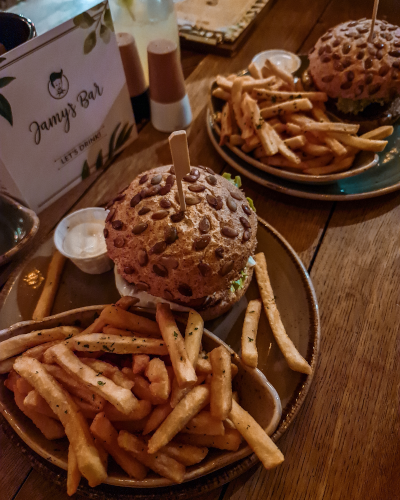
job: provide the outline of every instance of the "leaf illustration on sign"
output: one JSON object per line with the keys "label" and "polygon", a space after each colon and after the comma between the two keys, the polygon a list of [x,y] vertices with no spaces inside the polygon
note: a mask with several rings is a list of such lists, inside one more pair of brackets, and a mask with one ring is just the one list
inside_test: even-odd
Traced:
{"label": "leaf illustration on sign", "polygon": [[89,166],[87,161],[86,159],[83,165],[81,176],[82,176],[82,180],[86,179],[90,175],[90,171]]}
{"label": "leaf illustration on sign", "polygon": [[[0,115],[4,118],[9,122],[12,127],[13,125],[13,117],[10,103],[9,102],[4,96],[5,95],[0,94]],[[0,78],[0,88],[4,88],[5,87],[14,80],[15,80],[15,77],[2,77],[4,78]]]}
{"label": "leaf illustration on sign", "polygon": [[102,168],[103,166],[103,157],[102,150],[100,150],[97,157],[96,162],[96,170],[98,170]]}
{"label": "leaf illustration on sign", "polygon": [[95,46],[97,40],[96,33],[97,32],[93,31],[86,37],[84,44],[84,54],[87,54],[91,52]]}
{"label": "leaf illustration on sign", "polygon": [[[108,167],[116,157],[119,154],[120,150],[128,140],[133,130],[134,124],[129,125],[129,123],[125,124],[122,129],[117,136],[118,131],[122,123],[118,123],[111,135],[109,143],[109,147],[108,158],[104,164],[103,154],[101,149],[99,152],[95,164],[95,169],[98,170]],[[83,165],[81,174],[82,180],[86,179],[90,174],[90,168],[86,159]]]}
{"label": "leaf illustration on sign", "polygon": [[111,36],[111,31],[114,31],[114,28],[111,16],[111,12],[108,6],[108,2],[105,2],[89,10],[94,13],[92,16],[89,12],[85,12],[74,17],[73,21],[76,26],[83,29],[95,28],[85,38],[83,50],[85,55],[90,53],[95,47],[99,36],[105,44],[109,43]]}

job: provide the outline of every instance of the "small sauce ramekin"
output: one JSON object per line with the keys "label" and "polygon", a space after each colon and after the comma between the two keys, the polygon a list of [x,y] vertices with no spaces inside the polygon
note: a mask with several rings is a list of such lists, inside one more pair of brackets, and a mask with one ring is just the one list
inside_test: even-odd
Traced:
{"label": "small sauce ramekin", "polygon": [[55,246],[61,254],[68,258],[80,269],[84,272],[90,274],[100,274],[110,270],[113,266],[112,260],[108,257],[103,232],[105,220],[107,212],[104,208],[92,207],[75,211],[63,219],[62,219],[55,230],[54,239]]}

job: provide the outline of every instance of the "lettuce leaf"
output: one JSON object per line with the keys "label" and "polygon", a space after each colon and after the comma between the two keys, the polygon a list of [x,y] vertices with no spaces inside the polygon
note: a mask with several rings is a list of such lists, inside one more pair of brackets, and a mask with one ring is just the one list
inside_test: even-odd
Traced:
{"label": "lettuce leaf", "polygon": [[244,286],[245,279],[247,278],[247,275],[245,270],[243,270],[240,272],[241,276],[238,280],[234,281],[231,282],[231,284],[230,291],[233,293],[243,288]]}
{"label": "lettuce leaf", "polygon": [[230,173],[225,173],[221,176],[223,177],[233,184],[238,188],[240,188],[242,185],[241,177],[239,176],[235,176],[235,177],[233,180]]}
{"label": "lettuce leaf", "polygon": [[246,201],[247,200],[249,204],[251,209],[255,212],[256,212],[256,208],[255,208],[253,200],[249,197],[246,197]]}

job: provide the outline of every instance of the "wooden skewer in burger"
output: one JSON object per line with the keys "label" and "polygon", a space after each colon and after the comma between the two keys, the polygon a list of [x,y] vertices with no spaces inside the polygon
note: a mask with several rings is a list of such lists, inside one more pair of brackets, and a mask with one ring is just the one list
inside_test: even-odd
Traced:
{"label": "wooden skewer in burger", "polygon": [[[169,301],[173,309],[194,308],[207,320],[223,314],[244,295],[252,279],[254,262],[252,258],[256,247],[257,217],[244,193],[230,181],[204,166],[190,167],[185,132],[175,132],[169,137],[174,164],[154,168],[136,178],[126,190],[118,195],[110,205],[104,232],[109,255],[116,265],[117,283],[120,292],[137,296],[140,300],[138,305],[147,307],[161,301]],[[179,195],[181,185],[182,200]]]}

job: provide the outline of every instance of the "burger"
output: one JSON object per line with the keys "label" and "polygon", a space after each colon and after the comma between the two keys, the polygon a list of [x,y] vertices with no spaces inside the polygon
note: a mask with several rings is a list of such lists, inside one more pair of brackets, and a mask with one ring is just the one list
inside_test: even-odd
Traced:
{"label": "burger", "polygon": [[308,75],[316,89],[326,93],[330,99],[327,104],[327,110],[343,121],[360,124],[360,131],[364,132],[380,126],[393,124],[398,118],[400,114],[400,28],[385,21],[376,20],[372,41],[369,41],[372,20],[362,19],[340,24],[328,30],[317,42],[309,54],[309,62]]}
{"label": "burger", "polygon": [[250,199],[231,181],[214,173],[210,168],[200,166],[193,168],[183,179],[182,185],[186,203],[186,210],[181,212],[174,166],[162,166],[148,171],[134,180],[127,189],[118,195],[109,206],[104,232],[109,256],[114,261],[118,288],[124,289],[121,279],[126,285],[125,290],[141,299],[140,305],[162,301],[169,301],[174,309],[192,308],[198,311],[205,320],[212,319],[226,312],[244,295],[252,278],[254,262],[252,258],[256,246],[257,218]]}

